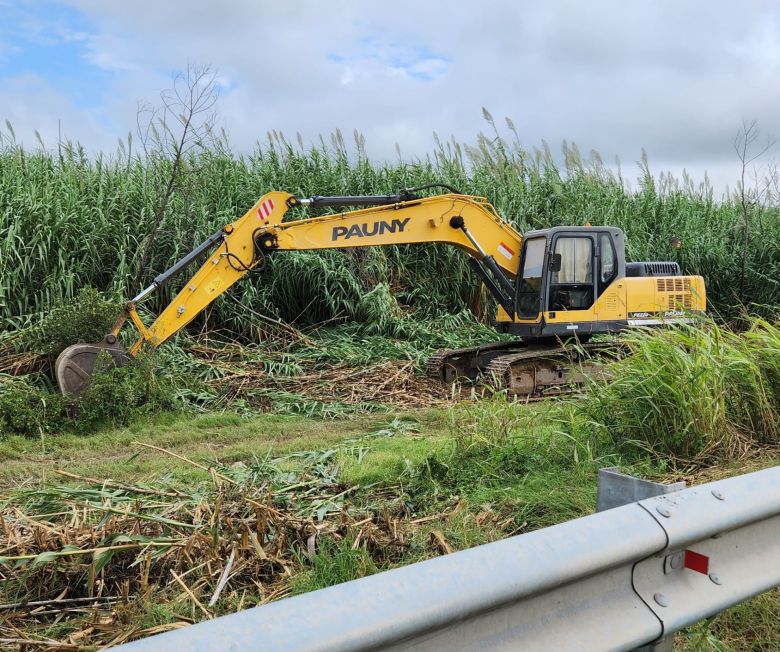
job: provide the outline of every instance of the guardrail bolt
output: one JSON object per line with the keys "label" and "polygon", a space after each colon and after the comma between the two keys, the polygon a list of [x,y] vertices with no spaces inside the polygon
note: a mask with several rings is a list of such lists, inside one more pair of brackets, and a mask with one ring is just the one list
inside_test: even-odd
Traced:
{"label": "guardrail bolt", "polygon": [[664,594],[660,593],[655,593],[653,597],[655,602],[662,607],[667,607],[669,604],[669,599]]}
{"label": "guardrail bolt", "polygon": [[719,576],[715,573],[710,573],[708,576],[711,581],[715,584],[717,585],[721,585],[723,583],[722,582]]}
{"label": "guardrail bolt", "polygon": [[725,500],[725,496],[719,491],[717,489],[713,489],[711,492],[714,497],[719,500],[723,501]]}
{"label": "guardrail bolt", "polygon": [[664,574],[668,574],[674,571],[678,571],[684,568],[684,552],[677,552],[664,557],[663,570]]}
{"label": "guardrail bolt", "polygon": [[672,511],[667,507],[663,505],[660,505],[656,507],[656,511],[661,515],[664,517],[668,518],[672,516]]}

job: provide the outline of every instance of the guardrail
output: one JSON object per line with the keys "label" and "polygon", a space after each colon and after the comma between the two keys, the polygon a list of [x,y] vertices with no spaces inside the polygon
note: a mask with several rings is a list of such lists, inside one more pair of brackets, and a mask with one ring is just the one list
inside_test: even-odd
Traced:
{"label": "guardrail", "polygon": [[687,626],[780,584],[780,467],[774,468],[641,500],[558,525],[230,615],[121,646],[122,652],[233,650],[250,650],[304,652],[390,650],[627,650],[656,642]]}

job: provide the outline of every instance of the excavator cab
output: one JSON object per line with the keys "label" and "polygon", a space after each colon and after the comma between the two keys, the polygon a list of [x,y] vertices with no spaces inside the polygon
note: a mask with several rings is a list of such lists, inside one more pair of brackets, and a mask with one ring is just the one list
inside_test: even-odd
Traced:
{"label": "excavator cab", "polygon": [[700,277],[682,277],[677,262],[660,262],[626,263],[624,235],[621,229],[614,227],[579,227],[564,226],[528,232],[523,239],[515,286],[514,315],[499,307],[497,329],[531,340],[577,336],[584,340],[591,334],[619,331],[630,326],[650,325],[685,320],[687,312],[705,310],[705,296],[703,282]]}
{"label": "excavator cab", "polygon": [[556,227],[528,233],[523,240],[516,286],[515,307],[516,321],[528,323],[541,321],[543,313],[577,312],[590,310],[598,298],[617,277],[625,275],[625,258],[622,230],[612,227]]}

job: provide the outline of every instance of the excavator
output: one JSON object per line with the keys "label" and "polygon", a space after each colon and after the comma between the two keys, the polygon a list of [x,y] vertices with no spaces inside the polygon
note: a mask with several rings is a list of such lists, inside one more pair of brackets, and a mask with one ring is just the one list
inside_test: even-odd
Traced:
{"label": "excavator", "polygon": [[[126,304],[111,331],[98,343],[78,343],[65,349],[57,359],[54,372],[63,395],[78,396],[87,388],[99,355],[118,366],[137,356],[143,347],[158,348],[249,272],[261,270],[269,257],[277,251],[364,247],[422,243],[444,243],[459,248],[497,303],[496,330],[512,336],[503,341],[436,353],[428,360],[427,373],[447,383],[462,379],[491,378],[491,382],[517,396],[537,399],[564,393],[581,384],[600,356],[614,346],[609,342],[588,341],[594,335],[615,333],[625,329],[687,321],[706,309],[705,285],[702,276],[683,276],[676,262],[626,262],[623,231],[611,226],[560,226],[521,234],[500,217],[486,198],[461,194],[443,183],[402,190],[393,195],[297,197],[281,190],[264,194],[243,216],[212,234],[200,245],[154,279],[152,283]],[[136,306],[200,258],[205,261],[148,328],[140,317]],[[298,207],[337,209],[343,211],[284,221],[289,210]],[[138,331],[138,339],[126,350],[119,341],[120,330],[129,319]],[[421,196],[421,191],[440,186],[446,193]]]}

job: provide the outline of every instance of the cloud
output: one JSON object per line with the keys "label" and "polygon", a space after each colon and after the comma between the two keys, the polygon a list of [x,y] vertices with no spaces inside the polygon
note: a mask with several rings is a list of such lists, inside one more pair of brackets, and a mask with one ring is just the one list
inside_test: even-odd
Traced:
{"label": "cloud", "polygon": [[141,66],[135,63],[137,59],[137,42],[133,39],[119,37],[115,35],[97,34],[90,34],[85,37],[87,48],[83,55],[84,60],[102,70],[113,72],[122,72],[138,70]]}
{"label": "cloud", "polygon": [[10,121],[17,142],[32,148],[39,146],[35,131],[39,133],[46,148],[50,150],[56,149],[61,133],[63,139],[79,140],[85,145],[94,149],[105,147],[112,149],[116,143],[116,135],[105,130],[98,116],[76,105],[46,80],[35,75],[25,74],[19,76],[3,80],[4,96],[1,115],[4,134],[9,135],[4,120]]}
{"label": "cloud", "polygon": [[[433,132],[469,143],[485,125],[480,108],[486,105],[501,124],[503,115],[513,118],[524,146],[575,140],[582,151],[599,150],[607,162],[619,157],[627,169],[645,147],[655,170],[660,164],[701,177],[708,168],[720,179],[738,174],[731,142],[743,119],[757,119],[765,132],[780,134],[780,110],[776,82],[780,68],[780,7],[769,1],[678,3],[669,1],[573,0],[533,4],[502,0],[473,3],[416,2],[370,3],[348,0],[259,3],[249,0],[179,0],[108,3],[101,0],[73,0],[61,4],[81,17],[77,26],[62,21],[27,29],[39,37],[68,32],[81,48],[84,65],[103,71],[100,108],[86,107],[82,121],[69,117],[71,137],[110,143],[134,126],[137,101],[154,100],[174,72],[193,62],[212,64],[221,76],[221,117],[236,149],[249,149],[271,129],[300,134],[309,143],[339,127],[345,134],[357,129],[365,135],[368,154],[377,159],[396,159],[396,142],[405,156],[423,156],[433,148]],[[0,100],[0,119],[9,105],[7,91]],[[102,127],[96,132],[88,130],[95,121]],[[18,94],[16,104],[31,100]]]}

